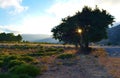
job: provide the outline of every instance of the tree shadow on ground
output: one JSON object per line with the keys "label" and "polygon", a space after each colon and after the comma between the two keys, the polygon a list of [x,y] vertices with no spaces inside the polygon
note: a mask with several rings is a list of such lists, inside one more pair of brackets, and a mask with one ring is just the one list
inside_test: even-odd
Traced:
{"label": "tree shadow on ground", "polygon": [[77,54],[81,54],[88,55],[92,52],[92,48],[90,47],[86,48],[79,48],[77,52]]}

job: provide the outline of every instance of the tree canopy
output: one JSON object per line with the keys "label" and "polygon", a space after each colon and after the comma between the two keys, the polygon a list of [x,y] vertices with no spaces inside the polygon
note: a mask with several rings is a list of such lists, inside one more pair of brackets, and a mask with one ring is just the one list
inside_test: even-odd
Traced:
{"label": "tree canopy", "polygon": [[[81,13],[79,10],[75,15],[71,16],[69,16],[65,18],[63,18],[61,23],[53,28],[51,31],[52,33],[53,31],[53,38],[60,40],[58,41],[63,41],[64,43],[68,43],[76,45],[80,45],[82,47],[88,47],[89,43],[92,42],[97,42],[103,39],[107,38],[107,31],[106,31],[109,25],[113,25],[112,24],[114,21],[114,17],[105,10],[100,10],[97,6],[95,7],[97,8],[93,9],[87,6],[86,6],[82,9]],[[80,29],[83,31],[80,33],[78,33],[77,30]]]}
{"label": "tree canopy", "polygon": [[0,41],[16,41],[20,42],[22,39],[22,37],[19,33],[16,37],[13,33],[0,33]]}

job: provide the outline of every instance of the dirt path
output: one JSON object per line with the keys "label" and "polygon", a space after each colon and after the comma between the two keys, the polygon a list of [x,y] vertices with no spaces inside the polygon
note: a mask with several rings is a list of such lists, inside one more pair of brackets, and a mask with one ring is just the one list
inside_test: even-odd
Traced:
{"label": "dirt path", "polygon": [[76,55],[76,57],[72,59],[67,59],[63,60],[59,59],[56,59],[54,65],[49,66],[49,70],[41,75],[35,78],[113,78],[109,76],[105,68],[99,65],[97,58],[93,57],[94,56],[86,55],[87,56],[83,55]]}

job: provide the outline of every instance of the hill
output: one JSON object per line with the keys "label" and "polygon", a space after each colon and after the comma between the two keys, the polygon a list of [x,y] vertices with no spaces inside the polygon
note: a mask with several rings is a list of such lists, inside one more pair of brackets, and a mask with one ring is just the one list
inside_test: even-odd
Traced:
{"label": "hill", "polygon": [[53,39],[51,35],[41,34],[23,34],[21,35],[23,39],[23,40],[33,42],[43,42],[54,43],[58,43],[58,41],[54,39]]}
{"label": "hill", "polygon": [[50,35],[40,34],[21,34],[21,35],[23,39],[23,40],[32,42],[38,40],[48,38],[50,37]]}
{"label": "hill", "polygon": [[118,44],[120,45],[120,25],[118,25],[109,29],[108,30],[108,41],[111,43],[117,45],[115,44],[119,45]]}
{"label": "hill", "polygon": [[47,38],[34,41],[35,42],[41,42],[54,43],[58,43],[59,41],[54,39],[51,37]]}

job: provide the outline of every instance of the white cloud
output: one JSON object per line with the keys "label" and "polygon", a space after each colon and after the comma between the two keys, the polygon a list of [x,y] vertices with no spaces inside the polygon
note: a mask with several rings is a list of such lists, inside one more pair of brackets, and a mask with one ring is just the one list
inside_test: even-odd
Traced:
{"label": "white cloud", "polygon": [[75,12],[79,11],[77,10],[81,11],[83,7],[87,5],[88,6],[92,7],[93,9],[97,4],[99,8],[107,10],[111,15],[115,16],[116,19],[115,20],[116,22],[120,22],[120,14],[119,16],[120,8],[119,10],[120,4],[120,0],[56,0],[56,3],[53,5],[48,9],[47,8],[47,12],[57,17],[57,18],[61,18],[60,19],[68,16],[71,15],[75,14]]}
{"label": "white cloud", "polygon": [[[111,14],[114,16],[115,16],[117,22],[119,22],[120,20],[120,14],[119,16],[120,8],[119,10],[120,5],[120,1],[116,0],[119,2],[116,3],[115,1],[113,4],[113,0],[109,1],[105,0],[97,1],[99,0],[56,0],[55,4],[54,4],[45,11],[47,12],[40,16],[34,16],[28,15],[30,16],[25,16],[22,23],[19,26],[15,25],[0,26],[0,27],[4,27],[2,28],[0,28],[1,32],[4,29],[5,32],[5,28],[6,29],[13,32],[18,33],[23,33],[40,34],[51,34],[51,28],[52,28],[60,23],[61,19],[68,16],[68,15],[72,15],[79,10],[80,12],[85,5],[89,6],[93,8],[96,6],[94,5],[98,5],[98,7],[99,7],[106,10]],[[20,4],[22,1],[23,0],[15,0],[19,2],[19,6],[23,7]],[[4,0],[6,1],[8,0]],[[23,8],[25,8],[24,6]],[[2,6],[3,8],[3,5]]]}
{"label": "white cloud", "polygon": [[119,10],[120,4],[120,0],[101,0],[101,2],[100,0],[98,5],[101,9],[102,8],[106,10],[112,15],[115,17],[115,21],[118,22],[120,22],[120,13],[119,15],[120,9]]}
{"label": "white cloud", "polygon": [[23,0],[0,0],[0,8],[6,9],[9,8],[13,8],[15,10],[11,10],[10,13],[10,14],[14,14],[23,12],[25,10],[29,8],[21,5],[22,1]]}
{"label": "white cloud", "polygon": [[68,16],[71,15],[75,14],[75,12],[82,10],[82,8],[86,5],[93,7],[95,7],[96,3],[95,0],[63,0],[59,1],[61,0],[56,0],[56,3],[47,10],[47,12],[52,14],[56,16],[56,17],[63,18]]}
{"label": "white cloud", "polygon": [[57,19],[56,19],[52,17],[48,16],[42,16],[36,17],[26,16],[23,21],[21,25],[17,26],[19,25],[14,25],[0,26],[0,31],[4,32],[9,31],[7,32],[12,32],[18,34],[16,33],[25,34],[50,34],[51,36],[51,30],[53,27],[54,26],[60,23],[59,22]]}

